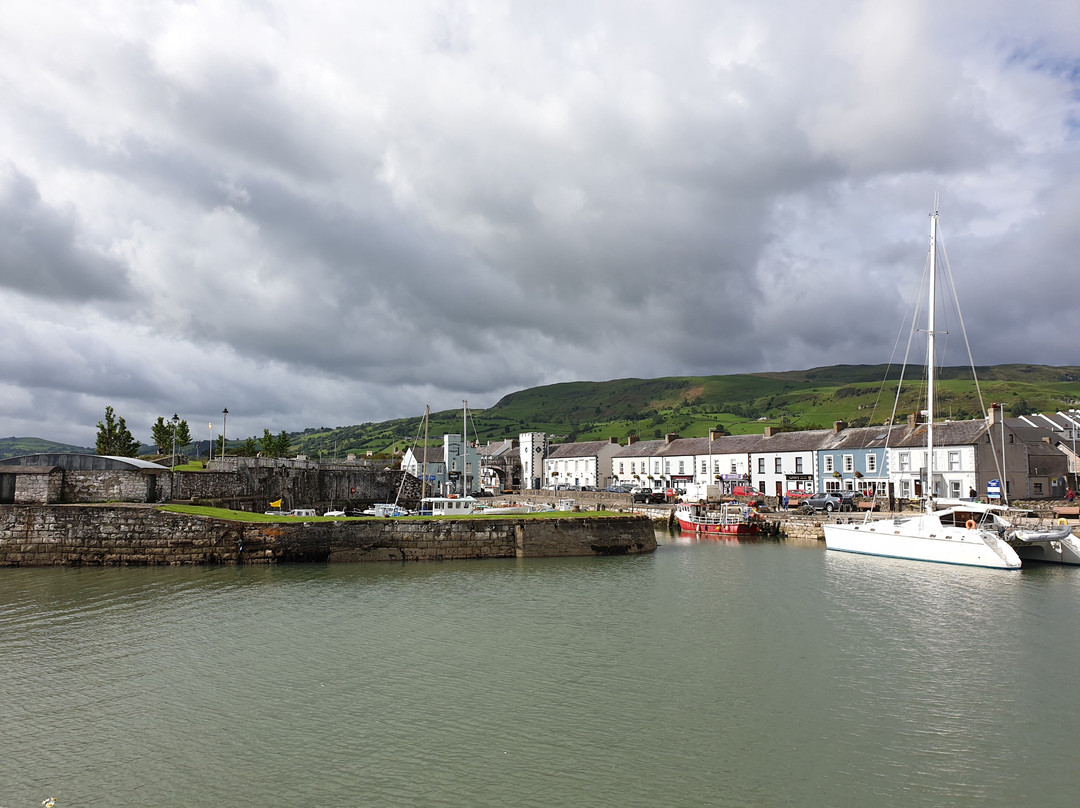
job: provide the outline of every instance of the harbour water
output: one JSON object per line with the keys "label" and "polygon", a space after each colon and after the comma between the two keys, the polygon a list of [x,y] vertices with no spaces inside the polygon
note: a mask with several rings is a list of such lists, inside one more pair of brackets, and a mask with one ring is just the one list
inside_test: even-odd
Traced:
{"label": "harbour water", "polygon": [[745,542],[661,536],[658,552],[647,556],[410,564],[302,565],[261,568],[0,569],[0,806],[24,808],[55,797],[57,808],[136,806],[791,806],[1072,806],[1077,799],[1076,736],[1080,715],[1072,679],[1080,668],[1080,569],[1047,566],[1000,572],[826,553],[821,543]]}

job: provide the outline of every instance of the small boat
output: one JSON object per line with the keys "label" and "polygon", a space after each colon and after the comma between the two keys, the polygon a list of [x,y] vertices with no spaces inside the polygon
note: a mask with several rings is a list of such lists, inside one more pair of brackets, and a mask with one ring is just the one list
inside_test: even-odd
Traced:
{"label": "small boat", "polygon": [[426,497],[421,500],[421,507],[419,513],[423,515],[450,515],[459,516],[471,514],[477,509],[477,499],[471,496],[448,496],[444,497]]}
{"label": "small boat", "polygon": [[718,508],[703,504],[681,503],[675,506],[674,515],[682,530],[709,533],[742,534],[747,535],[761,533],[760,516],[753,508],[735,503],[722,503]]}
{"label": "small boat", "polygon": [[409,511],[393,503],[379,503],[361,512],[366,516],[391,517],[397,517],[410,515]]}
{"label": "small boat", "polygon": [[1019,557],[1025,561],[1037,561],[1070,565],[1080,565],[1080,541],[1073,535],[1071,526],[1063,520],[1053,527],[1030,529],[1016,526],[1006,534],[1007,540]]}
{"label": "small boat", "polygon": [[530,503],[498,503],[490,505],[483,506],[479,509],[479,513],[491,515],[508,515],[532,513],[535,509]]}

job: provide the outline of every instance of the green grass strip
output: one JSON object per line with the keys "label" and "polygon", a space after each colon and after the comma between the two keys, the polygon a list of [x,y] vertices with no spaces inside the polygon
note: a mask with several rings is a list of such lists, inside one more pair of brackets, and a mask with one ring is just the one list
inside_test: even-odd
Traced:
{"label": "green grass strip", "polygon": [[[360,517],[300,517],[276,515],[194,505],[169,504],[158,506],[158,509],[166,512],[186,514],[226,520],[255,523],[292,522],[328,522],[374,520],[384,520],[389,517],[370,516]],[[556,511],[546,511],[530,514],[486,514],[479,513],[461,516],[409,516],[392,518],[400,521],[463,520],[544,519],[583,519],[628,516],[628,514],[606,511],[584,511],[578,512]]]}

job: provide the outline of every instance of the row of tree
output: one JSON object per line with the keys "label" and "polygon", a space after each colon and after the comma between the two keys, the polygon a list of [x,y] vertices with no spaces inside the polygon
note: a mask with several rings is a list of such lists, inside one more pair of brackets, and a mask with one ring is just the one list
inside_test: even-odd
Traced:
{"label": "row of tree", "polygon": [[[104,419],[97,423],[96,453],[100,455],[127,457],[136,457],[142,444],[133,437],[122,416],[118,417],[112,406],[106,406]],[[186,420],[178,419],[175,423],[160,416],[151,428],[152,441],[161,455],[171,454],[174,447],[180,451],[193,442],[189,426]],[[265,429],[263,439],[247,438],[235,454],[243,456],[287,457],[291,452],[291,440],[287,432],[283,430],[276,436],[272,435],[269,429]]]}

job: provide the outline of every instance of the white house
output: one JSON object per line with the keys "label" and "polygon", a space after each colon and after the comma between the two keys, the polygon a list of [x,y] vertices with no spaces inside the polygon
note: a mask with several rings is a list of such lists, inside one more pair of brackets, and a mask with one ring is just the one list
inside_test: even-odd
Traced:
{"label": "white house", "polygon": [[568,486],[592,486],[605,489],[611,482],[610,470],[612,457],[620,448],[616,438],[611,438],[607,441],[595,441],[561,444],[550,447],[548,455],[544,462],[544,475],[545,487]]}

